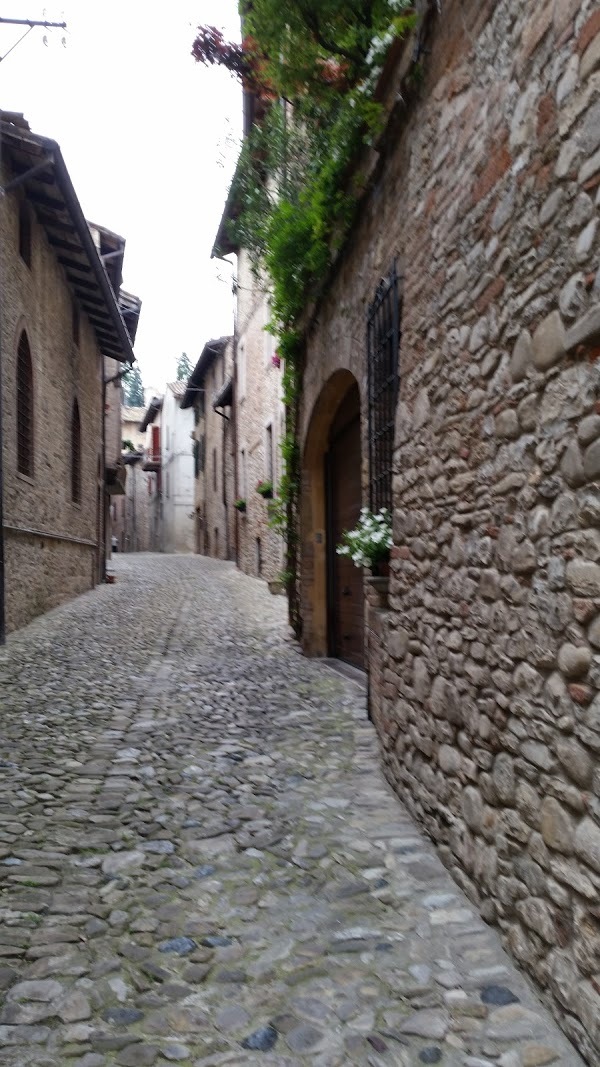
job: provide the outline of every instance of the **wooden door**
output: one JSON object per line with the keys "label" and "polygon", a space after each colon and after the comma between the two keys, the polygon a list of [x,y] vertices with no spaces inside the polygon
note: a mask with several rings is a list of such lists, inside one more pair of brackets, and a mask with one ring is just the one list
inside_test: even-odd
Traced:
{"label": "wooden door", "polygon": [[330,654],[361,669],[365,669],[364,646],[364,601],[362,571],[349,560],[336,554],[335,547],[340,542],[343,531],[354,527],[358,521],[361,505],[361,446],[359,393],[355,386],[342,403],[332,426],[326,463],[328,574],[328,623]]}

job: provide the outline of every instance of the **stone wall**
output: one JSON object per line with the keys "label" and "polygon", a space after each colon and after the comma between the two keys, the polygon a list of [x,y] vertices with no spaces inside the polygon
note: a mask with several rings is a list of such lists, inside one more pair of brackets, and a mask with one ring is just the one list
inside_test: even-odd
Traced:
{"label": "stone wall", "polygon": [[245,573],[276,582],[283,566],[283,544],[281,538],[268,526],[268,504],[256,491],[257,482],[267,480],[271,473],[276,489],[281,467],[280,440],[284,424],[284,415],[281,397],[281,369],[273,364],[274,347],[272,337],[265,330],[269,315],[265,293],[257,285],[246,251],[238,254],[238,289],[235,372],[235,411],[237,442],[237,497],[246,499],[246,513],[237,513],[238,533],[238,565]]}
{"label": "stone wall", "polygon": [[196,436],[202,440],[203,466],[196,480],[197,485],[196,504],[201,510],[200,550],[204,554],[223,559],[235,559],[235,513],[233,506],[236,497],[234,481],[234,445],[230,404],[221,413],[214,410],[213,403],[215,397],[233,373],[233,342],[229,341],[224,352],[216,356],[208,367],[199,387],[204,389],[204,414],[200,416],[196,429]]}
{"label": "stone wall", "polygon": [[540,985],[566,1030],[592,1064],[600,1059],[600,532],[600,297],[598,213],[600,178],[600,15],[591,0],[501,0],[483,5],[448,0],[436,21],[426,55],[421,93],[383,149],[381,165],[308,342],[302,417],[305,433],[320,392],[334,370],[347,367],[364,386],[364,312],[379,279],[397,255],[405,277],[394,483],[394,543],[388,612],[378,614],[371,647],[372,713],[380,732],[387,776],[441,849],[444,860],[488,920],[498,924],[511,951]]}
{"label": "stone wall", "polygon": [[[64,274],[38,222],[32,217],[32,261],[30,269],[19,256],[18,233],[19,193],[12,193],[5,199],[0,217],[0,244],[2,287],[2,355],[4,506],[6,566],[7,629],[16,629],[56,604],[94,585],[96,579],[97,557],[99,474],[102,470],[102,362],[94,332],[85,314],[81,311],[79,345],[72,337],[72,295]],[[32,479],[17,472],[16,403],[16,367],[19,338],[24,328],[28,334],[33,366],[34,416],[34,470]],[[71,501],[71,414],[75,397],[79,405],[81,425],[81,504]],[[1,174],[3,185],[10,176]]]}
{"label": "stone wall", "polygon": [[194,416],[191,408],[182,409],[180,405],[185,389],[185,383],[179,381],[167,384],[160,414],[162,512],[162,550],[166,552],[193,552],[195,548],[194,484],[194,469],[193,450]]}
{"label": "stone wall", "polygon": [[112,497],[113,516],[112,530],[118,541],[118,552],[146,552],[151,550],[150,525],[150,515],[149,474],[143,471],[141,458],[133,461],[129,458],[126,464],[126,473],[125,494]]}

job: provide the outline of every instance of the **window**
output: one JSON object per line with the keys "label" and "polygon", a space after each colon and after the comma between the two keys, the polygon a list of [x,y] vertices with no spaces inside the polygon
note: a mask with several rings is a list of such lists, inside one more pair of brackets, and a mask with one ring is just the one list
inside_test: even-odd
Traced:
{"label": "window", "polygon": [[73,404],[71,423],[71,498],[74,503],[81,504],[81,429],[79,407],[76,398]]}
{"label": "window", "polygon": [[216,448],[213,448],[213,489],[216,493],[217,487],[217,452]]}
{"label": "window", "polygon": [[370,505],[373,512],[383,508],[392,509],[392,461],[395,415],[399,381],[398,366],[401,337],[401,315],[402,309],[396,263],[395,261],[389,276],[381,280],[373,300],[368,309],[367,336],[370,494]]}
{"label": "window", "polygon": [[26,333],[23,331],[19,341],[17,361],[17,468],[20,473],[32,477],[34,472],[34,410],[33,387],[33,372],[30,348]]}
{"label": "window", "polygon": [[152,426],[151,438],[152,442],[151,446],[152,452],[152,460],[155,462],[160,462],[160,426]]}
{"label": "window", "polygon": [[29,206],[25,201],[21,201],[19,208],[19,253],[21,258],[28,267],[31,268],[32,252],[32,237],[31,214]]}
{"label": "window", "polygon": [[80,317],[79,308],[74,298],[72,301],[72,339],[76,346],[79,347],[80,341]]}

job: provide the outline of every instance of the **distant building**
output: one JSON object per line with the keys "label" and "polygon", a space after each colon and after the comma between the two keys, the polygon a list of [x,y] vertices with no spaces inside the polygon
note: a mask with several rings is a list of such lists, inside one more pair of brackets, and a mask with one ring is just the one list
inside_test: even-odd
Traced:
{"label": "distant building", "polygon": [[177,381],[167,384],[161,413],[162,435],[162,464],[164,483],[164,500],[163,511],[165,552],[193,552],[195,547],[194,524],[194,496],[193,411],[181,409],[181,405],[186,389],[186,381]]}
{"label": "distant building", "polygon": [[150,505],[152,486],[152,475],[143,469],[144,457],[144,435],[139,428],[146,410],[141,407],[123,407],[121,411],[121,429],[122,447],[121,458],[126,470],[125,495],[113,498],[113,550],[124,552],[144,552],[151,550],[150,535]]}
{"label": "distant building", "polygon": [[187,387],[183,380],[167,384],[163,397],[155,397],[150,401],[139,428],[147,434],[143,469],[152,474],[149,493],[150,513],[150,542],[152,550],[168,552],[193,552],[195,543],[194,528],[194,494],[193,413],[190,409],[182,410],[180,405]]}
{"label": "distant building", "polygon": [[[118,498],[124,496],[126,491],[126,468],[121,455],[122,447],[121,414],[123,397],[122,380],[122,369],[116,360],[105,355],[104,364],[104,408],[105,418],[104,441],[105,464],[104,479],[105,484],[104,501],[104,546],[105,560],[110,558],[113,546],[118,539],[114,526],[119,509]],[[125,238],[95,223],[88,223],[96,247],[116,296],[119,308],[132,344],[134,343],[141,309],[141,302],[139,298],[122,290],[122,270],[125,247]]]}
{"label": "distant building", "polygon": [[144,456],[142,468],[148,475],[147,482],[148,494],[149,549],[156,552],[164,551],[162,458],[161,443],[161,423],[160,418],[163,401],[162,396],[154,396],[149,400],[139,427],[140,434],[144,435]]}
{"label": "distant building", "polygon": [[284,546],[282,538],[272,528],[269,521],[269,500],[276,495],[282,472],[280,446],[285,426],[285,413],[281,387],[282,373],[272,334],[266,329],[270,320],[270,309],[266,292],[257,283],[248,252],[240,247],[228,237],[229,223],[235,216],[236,206],[230,195],[225,208],[213,249],[213,255],[224,256],[235,252],[237,256],[237,302],[234,344],[233,403],[232,413],[235,426],[235,497],[245,502],[245,510],[236,512],[236,557],[238,566],[246,573],[277,584],[284,565]]}
{"label": "distant building", "polygon": [[0,599],[0,625],[5,614],[7,629],[13,630],[62,601],[92,587],[104,574],[106,516],[104,508],[103,399],[104,359],[111,359],[117,369],[134,360],[131,343],[111,282],[84,217],[59,148],[55,141],[32,133],[21,115],[0,113],[1,153],[0,179],[4,194],[0,203],[1,311],[2,459],[4,487],[2,535],[5,559],[5,606]]}
{"label": "distant building", "polygon": [[181,406],[183,410],[192,409],[194,414],[195,538],[195,551],[221,559],[234,559],[236,517],[235,504],[235,427],[232,419],[233,405],[233,337],[223,337],[207,342],[188,382]]}

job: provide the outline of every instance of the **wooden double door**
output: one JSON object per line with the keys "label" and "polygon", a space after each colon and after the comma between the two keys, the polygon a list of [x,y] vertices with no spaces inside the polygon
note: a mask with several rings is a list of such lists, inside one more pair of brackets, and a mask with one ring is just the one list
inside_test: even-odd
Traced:
{"label": "wooden double door", "polygon": [[354,527],[358,520],[362,501],[361,466],[360,401],[358,386],[353,386],[342,401],[331,426],[328,449],[325,459],[326,512],[327,526],[327,601],[329,654],[361,669],[365,669],[364,632],[364,598],[362,570],[354,565],[348,558],[337,555],[335,549],[340,542],[343,531]]}

